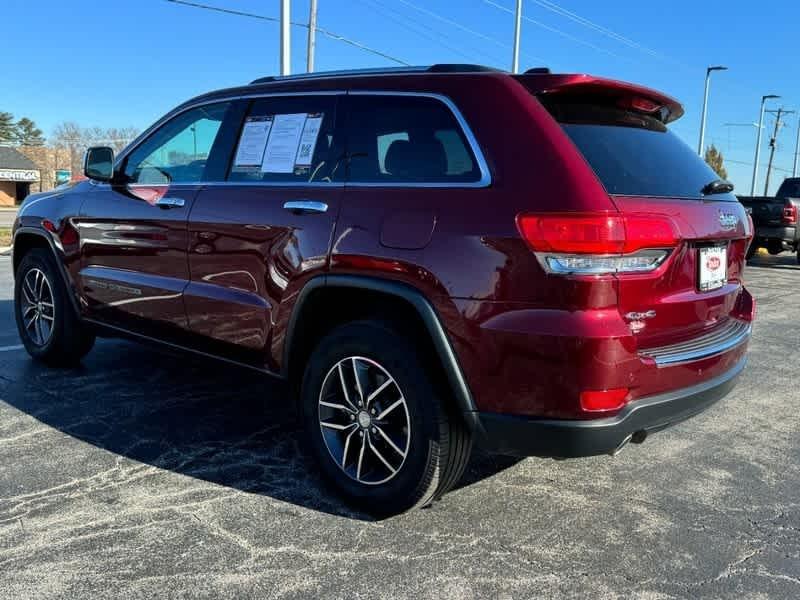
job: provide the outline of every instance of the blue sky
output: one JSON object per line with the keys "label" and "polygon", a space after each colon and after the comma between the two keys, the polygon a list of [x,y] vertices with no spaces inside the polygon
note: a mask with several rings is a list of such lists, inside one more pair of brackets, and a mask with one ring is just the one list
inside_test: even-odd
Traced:
{"label": "blue sky", "polygon": [[[203,91],[240,83],[278,71],[278,24],[171,4],[165,0],[3,0],[4,33],[0,69],[3,74],[0,109],[35,120],[47,135],[59,121],[71,120],[87,126],[146,126],[179,102]],[[761,94],[782,94],[771,106],[800,109],[800,71],[797,46],[800,1],[774,0],[770,3],[682,0],[658,4],[630,0],[524,0],[524,13],[532,21],[523,22],[521,67],[546,66],[561,72],[588,72],[637,82],[666,91],[684,103],[687,114],[672,127],[690,145],[696,148],[705,66],[726,64],[731,70],[713,75],[706,142],[714,142],[724,152],[730,177],[740,193],[749,193],[756,133],[754,126],[725,126],[756,122]],[[499,7],[513,8],[514,0],[319,0],[319,26],[355,40],[411,64],[470,61],[510,68],[513,17]],[[322,36],[317,36],[317,70],[392,65],[390,61]],[[780,133],[770,193],[792,168],[799,115],[794,113]],[[203,3],[270,16],[279,15],[279,0],[196,0]],[[305,70],[305,30],[293,27],[293,71]],[[308,0],[292,0],[292,20],[307,21]],[[761,183],[762,187],[773,118],[768,115],[763,141]],[[547,4],[574,12],[575,20],[546,8]],[[450,20],[446,23],[420,8]]]}

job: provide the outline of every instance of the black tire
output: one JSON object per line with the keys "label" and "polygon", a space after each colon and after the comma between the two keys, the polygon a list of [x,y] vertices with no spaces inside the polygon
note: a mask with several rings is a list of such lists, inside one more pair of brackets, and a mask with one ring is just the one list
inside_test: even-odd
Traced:
{"label": "black tire", "polygon": [[798,264],[800,264],[800,247],[798,247],[796,251],[796,259]]}
{"label": "black tire", "polygon": [[[15,317],[20,338],[31,357],[52,366],[75,366],[92,349],[95,339],[94,333],[81,322],[67,296],[68,292],[55,263],[51,252],[45,249],[33,248],[21,260],[15,276]],[[30,317],[36,310],[31,307],[31,294],[30,281],[39,273],[47,280],[41,287],[43,300],[38,305],[38,310],[42,312],[41,320],[48,323],[48,334],[45,339],[44,334],[37,338],[36,326],[26,327],[26,321],[30,322]]]}
{"label": "black tire", "polygon": [[783,247],[781,241],[773,240],[768,243],[767,248],[769,254],[774,256],[778,255],[783,251]]}
{"label": "black tire", "polygon": [[[391,515],[427,505],[451,488],[461,476],[468,461],[472,444],[470,433],[461,417],[436,389],[435,380],[419,361],[420,352],[411,341],[386,322],[377,320],[363,320],[339,326],[321,340],[311,355],[304,374],[301,391],[302,416],[310,447],[325,477],[350,504],[377,515]],[[381,438],[372,427],[361,424],[362,405],[355,406],[359,399],[368,398],[382,384],[388,385],[367,408],[375,409],[372,424],[401,434],[394,437],[397,448],[406,450],[403,460]],[[393,410],[393,418],[408,423],[409,436],[403,437],[403,429],[379,419],[389,405],[396,404],[399,397],[406,403]],[[368,462],[374,467],[368,472],[360,473],[346,436],[355,440],[356,456],[363,452],[365,466]],[[342,432],[321,426],[321,421],[329,419],[351,424]],[[394,473],[380,464],[376,457],[383,454],[395,469]],[[326,401],[343,408],[325,408],[319,405],[324,390]],[[353,372],[361,372],[362,390],[351,376]],[[328,444],[341,451],[343,468]],[[337,366],[341,363],[347,385],[343,386]],[[347,402],[352,402],[353,410],[343,410]],[[345,397],[344,389],[356,392]],[[352,372],[346,367],[353,362]]]}

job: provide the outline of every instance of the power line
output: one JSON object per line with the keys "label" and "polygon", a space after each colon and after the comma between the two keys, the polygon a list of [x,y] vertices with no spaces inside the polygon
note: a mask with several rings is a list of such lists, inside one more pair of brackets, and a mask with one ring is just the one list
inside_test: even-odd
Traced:
{"label": "power line", "polygon": [[[336,41],[350,45],[388,60],[406,66],[410,66],[410,63],[373,48],[369,47],[362,43],[325,29],[317,27],[316,32]],[[219,7],[193,2],[186,0],[164,0],[167,2],[226,14],[251,18],[272,22],[279,22],[279,18]],[[291,26],[308,29],[309,25],[307,23],[291,22]]]}
{"label": "power line", "polygon": [[[396,23],[407,30],[447,49],[456,54],[470,61],[475,60],[459,48],[445,42],[440,38],[445,36],[439,31],[420,21],[402,14],[377,0],[357,0],[376,11],[380,16]],[[424,29],[430,32],[421,31],[420,28]]]}
{"label": "power line", "polygon": [[[539,27],[561,36],[576,43],[584,45],[593,49],[611,56],[620,60],[635,62],[631,59],[623,57],[576,36],[570,34],[554,27],[545,24],[523,14],[522,19]],[[486,4],[505,12],[514,15],[515,11],[507,7],[497,3],[492,0],[481,0]]]}
{"label": "power line", "polygon": [[664,59],[672,60],[660,53],[618,33],[564,8],[555,3],[548,0],[530,0],[534,3],[550,11],[565,17],[584,26],[595,30],[607,36],[632,48],[640,50],[650,55]]}
{"label": "power line", "polygon": [[[439,21],[472,35],[493,43],[498,46],[508,50],[512,48],[512,45],[470,28],[452,19],[446,17],[420,6],[406,0],[395,0],[395,1],[407,6]],[[548,62],[543,58],[523,53],[530,60]]]}

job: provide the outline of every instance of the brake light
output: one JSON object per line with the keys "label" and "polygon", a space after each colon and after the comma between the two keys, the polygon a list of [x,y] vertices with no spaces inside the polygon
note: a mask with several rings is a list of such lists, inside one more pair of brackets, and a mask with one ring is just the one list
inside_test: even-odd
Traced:
{"label": "brake light", "polygon": [[590,412],[603,412],[616,410],[625,405],[629,390],[626,388],[613,389],[596,391],[582,391],[580,395],[580,404],[583,411]]}
{"label": "brake light", "polygon": [[575,273],[594,274],[649,271],[658,267],[679,241],[675,225],[668,217],[642,214],[623,215],[618,213],[549,213],[545,214],[522,214],[517,217],[517,226],[522,236],[548,271],[559,273]]}
{"label": "brake light", "polygon": [[797,206],[792,203],[791,201],[787,200],[783,210],[782,221],[783,224],[797,224],[798,215]]}

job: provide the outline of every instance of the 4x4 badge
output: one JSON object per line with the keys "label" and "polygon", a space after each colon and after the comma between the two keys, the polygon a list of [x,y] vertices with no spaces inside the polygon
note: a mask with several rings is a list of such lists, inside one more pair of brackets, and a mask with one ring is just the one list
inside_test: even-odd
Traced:
{"label": "4x4 badge", "polygon": [[719,213],[719,221],[721,226],[724,231],[730,231],[736,229],[739,222],[739,218],[735,215],[730,213],[725,213],[721,211]]}

